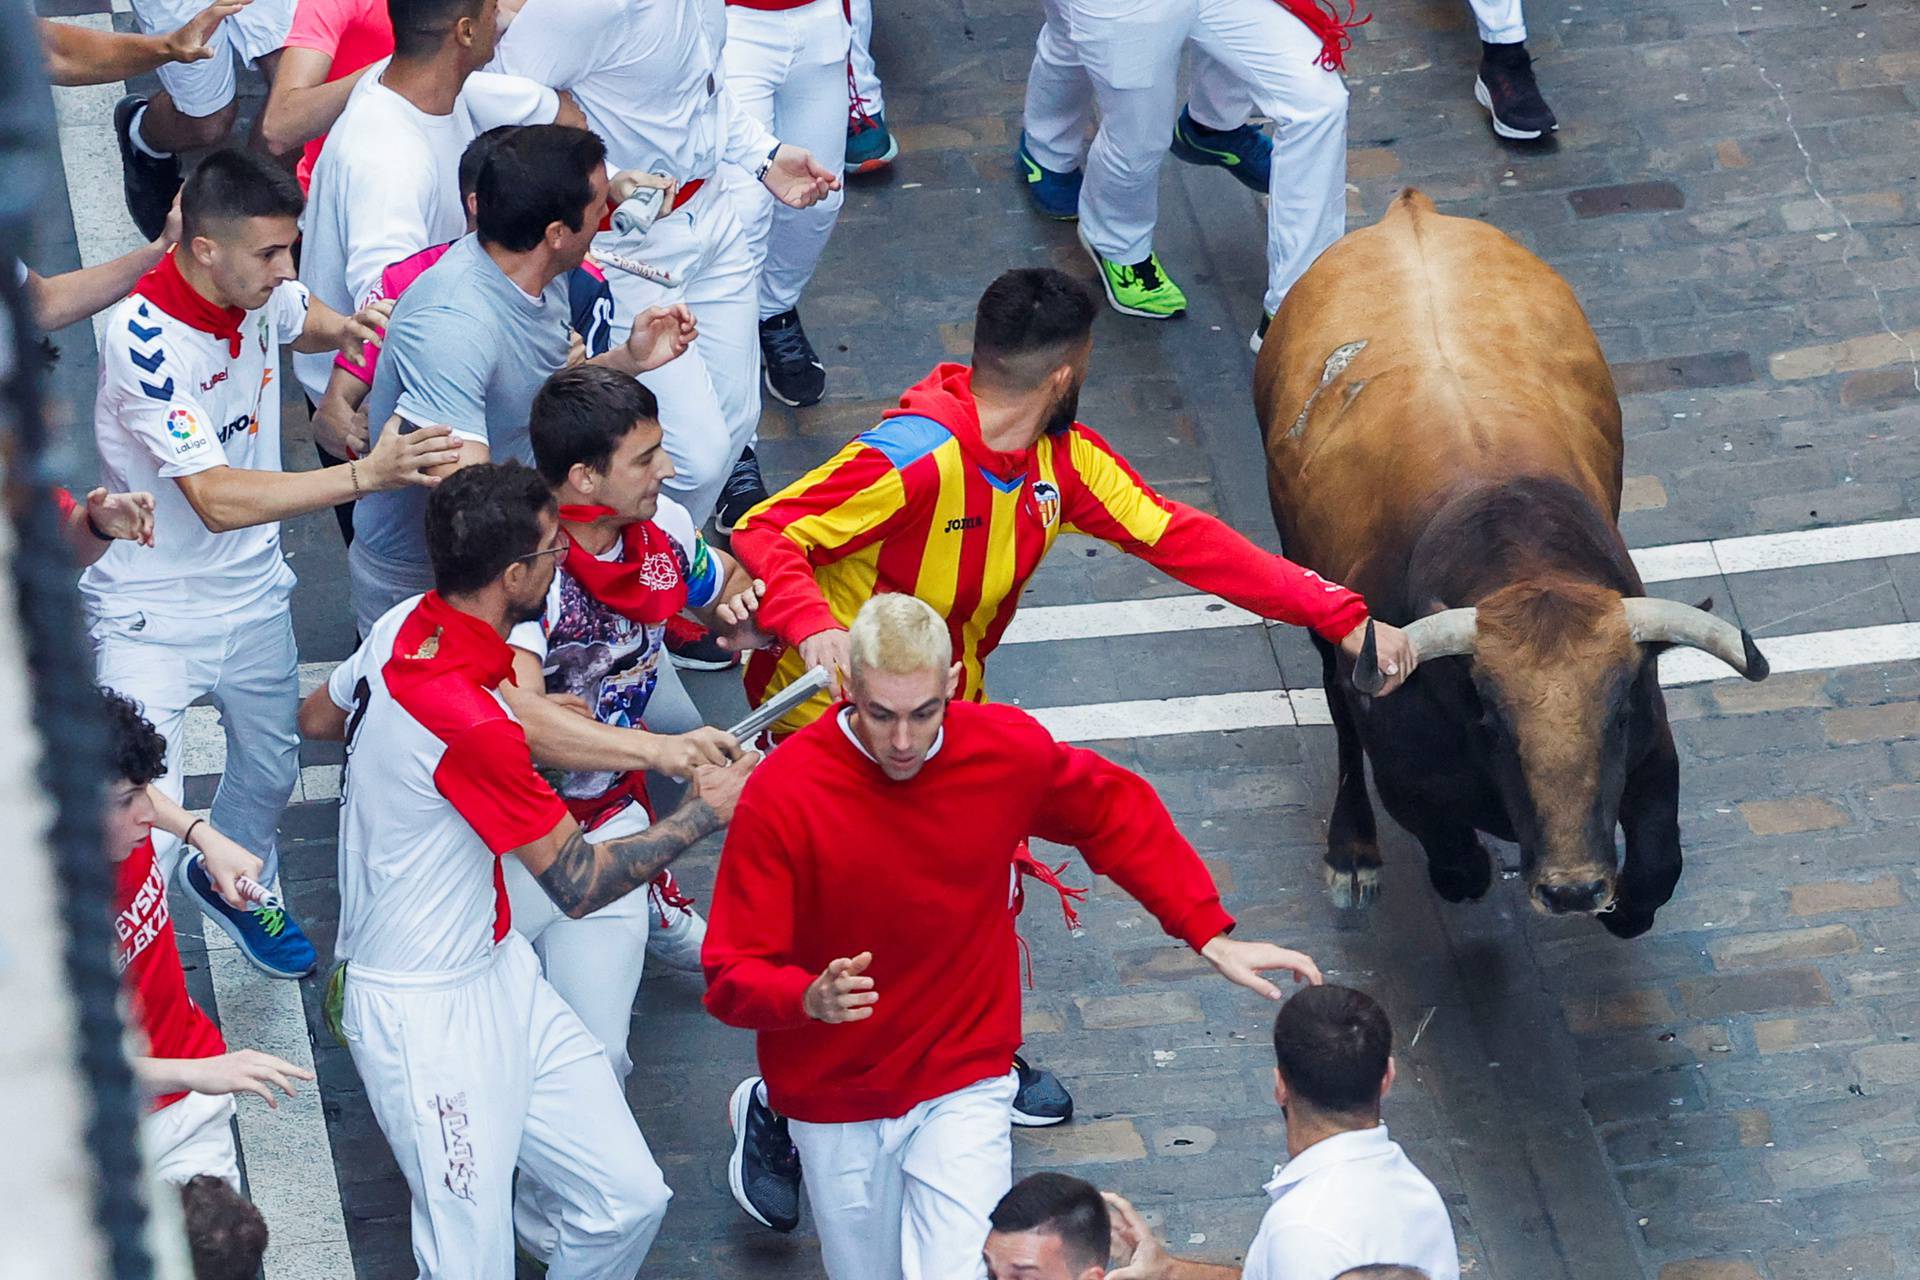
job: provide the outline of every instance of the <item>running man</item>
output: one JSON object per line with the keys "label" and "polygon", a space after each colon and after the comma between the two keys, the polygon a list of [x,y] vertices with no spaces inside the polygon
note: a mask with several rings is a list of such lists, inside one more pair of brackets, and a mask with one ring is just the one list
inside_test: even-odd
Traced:
{"label": "running man", "polygon": [[557,558],[568,551],[548,488],[533,470],[516,464],[483,464],[459,470],[432,493],[425,516],[436,589],[398,604],[374,624],[364,644],[300,708],[307,737],[348,743],[340,822],[342,1027],[374,1114],[410,1187],[415,1261],[424,1280],[509,1280],[514,1270],[513,1174],[537,1181],[558,1222],[552,1240],[521,1239],[555,1277],[632,1280],[650,1248],[671,1195],[634,1120],[602,1045],[542,975],[532,946],[513,927],[501,858],[517,857],[561,911],[577,920],[642,888],[694,843],[725,825],[756,756],[697,770],[686,801],[640,832],[593,841],[534,769],[525,734],[497,692],[514,668],[508,631],[544,613]]}
{"label": "running man", "polygon": [[[848,624],[866,599],[883,591],[917,594],[946,619],[960,671],[956,699],[984,701],[984,664],[1015,612],[1024,585],[1062,531],[1095,536],[1260,616],[1310,627],[1325,640],[1357,654],[1366,632],[1367,610],[1359,596],[1258,547],[1216,518],[1160,496],[1074,414],[1092,351],[1093,300],[1079,284],[1055,269],[1019,269],[1004,273],[986,290],[976,311],[973,367],[944,364],[902,398],[902,406],[818,468],[747,515],[731,540],[735,555],[765,585],[758,624],[784,644],[754,652],[747,667],[748,699],[759,703],[816,665],[837,673],[848,667]],[[1051,1074],[1028,1069],[1014,1118],[1021,1123],[1053,1123],[1071,1114],[1071,1100]],[[780,1153],[778,1118],[755,1111],[754,1132],[769,1135],[765,1161],[752,1143],[736,1156],[779,1167],[746,1182],[771,1194],[798,1184]],[[1383,671],[1395,671],[1389,690],[1411,672],[1415,655],[1396,628],[1376,627]],[[823,693],[776,724],[776,736],[816,720],[830,702]]]}
{"label": "running man", "polygon": [[1228,980],[1276,1001],[1281,993],[1260,972],[1279,969],[1316,984],[1321,976],[1308,956],[1265,942],[1237,941],[1211,877],[1147,782],[1090,751],[1058,743],[1023,710],[954,700],[961,678],[946,620],[925,602],[897,592],[868,599],[848,632],[851,699],[783,742],[741,799],[719,865],[704,956],[708,1009],[726,1023],[755,1030],[763,1080],[744,1081],[733,1097],[736,1118],[757,1093],[790,1122],[830,1280],[981,1276],[990,1214],[1012,1181],[1010,1117],[1016,1086],[1009,1069],[1021,1029],[1020,961],[1011,908],[1020,856],[1029,833],[1079,848],[1091,869],[1109,877]]}

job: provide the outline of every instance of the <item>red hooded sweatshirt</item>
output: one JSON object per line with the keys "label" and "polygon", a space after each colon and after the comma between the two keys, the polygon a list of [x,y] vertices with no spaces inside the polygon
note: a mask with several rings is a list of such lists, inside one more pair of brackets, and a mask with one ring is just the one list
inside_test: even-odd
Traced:
{"label": "red hooded sweatshirt", "polygon": [[[1078,422],[1021,452],[992,451],[982,439],[967,366],[944,364],[902,396],[902,406],[811,473],[748,513],[732,535],[732,551],[766,586],[758,617],[789,647],[822,630],[846,627],[868,597],[888,590],[916,594],[947,618],[962,671],[959,698],[984,700],[984,664],[1011,620],[1025,585],[1061,532],[1076,532],[1109,542],[1200,591],[1213,593],[1262,617],[1305,626],[1336,643],[1367,619],[1366,605],[1358,595],[1256,545],[1217,518],[1159,495],[1093,431]],[[748,662],[747,689],[756,704],[804,673],[796,649],[758,650]],[[817,717],[827,704],[824,694],[780,722],[775,731],[787,732]]]}
{"label": "red hooded sweatshirt", "polygon": [[[896,783],[853,738],[839,707],[783,742],[751,776],[729,828],[710,905],[703,955],[707,1008],[723,1022],[757,1031],[759,1066],[775,1110],[806,1122],[845,1123],[899,1116],[922,1102],[1008,1071],[1022,1035],[1019,960],[1013,910],[1016,853],[1027,834],[1078,847],[1089,866],[1136,898],[1170,935],[1197,949],[1234,925],[1203,865],[1147,781],[1087,750],[1057,743],[1032,717],[1014,707],[953,702],[934,750],[914,779]],[[803,1008],[803,993],[831,961],[872,951],[868,971],[880,998],[870,1019],[835,1025],[812,1020]]]}

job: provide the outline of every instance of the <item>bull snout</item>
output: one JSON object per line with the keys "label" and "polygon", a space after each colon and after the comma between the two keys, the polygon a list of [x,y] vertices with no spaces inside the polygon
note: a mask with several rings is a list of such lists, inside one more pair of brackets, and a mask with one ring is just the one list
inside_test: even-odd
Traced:
{"label": "bull snout", "polygon": [[1537,884],[1533,890],[1536,901],[1550,914],[1596,913],[1610,909],[1613,903],[1613,888],[1610,880],[1602,878],[1587,880]]}

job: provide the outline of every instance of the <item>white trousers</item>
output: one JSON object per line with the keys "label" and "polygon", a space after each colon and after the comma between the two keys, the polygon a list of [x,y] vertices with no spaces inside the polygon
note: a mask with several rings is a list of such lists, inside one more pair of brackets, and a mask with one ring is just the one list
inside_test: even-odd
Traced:
{"label": "white trousers", "polygon": [[[840,0],[812,0],[796,9],[769,12],[735,4],[727,7],[727,38],[723,59],[727,87],[738,108],[759,121],[781,140],[808,150],[822,166],[835,173],[843,171],[848,124],[846,68],[850,30]],[[814,273],[842,206],[844,193],[838,190],[805,211],[784,206],[740,165],[725,165],[722,172],[747,235],[751,262],[759,275],[758,318],[763,319],[793,309]]]}
{"label": "white trousers", "polygon": [[232,1096],[190,1092],[174,1102],[140,1118],[139,1138],[154,1177],[166,1183],[184,1184],[198,1175],[213,1175],[227,1182],[236,1192],[240,1190],[239,1164],[231,1123],[236,1108]]}
{"label": "white trousers", "polygon": [[677,473],[663,487],[689,511],[697,528],[712,515],[729,470],[755,436],[760,412],[761,355],[758,339],[759,311],[752,255],[733,200],[719,188],[727,179],[717,174],[681,208],[663,216],[642,238],[608,230],[594,244],[667,271],[674,282],[667,286],[609,266],[605,269],[616,302],[612,342],[625,342],[634,317],[648,307],[684,302],[697,318],[699,337],[685,354],[639,378],[658,398],[665,445]]}
{"label": "white trousers", "polygon": [[[157,78],[181,113],[198,119],[213,115],[233,101],[236,91],[235,60],[252,67],[260,56],[280,50],[289,32],[297,0],[252,0],[245,7],[221,20],[206,41],[212,56],[193,63],[167,62],[157,69]],[[180,27],[205,8],[204,0],[139,0],[131,6],[143,33],[164,35]]]}
{"label": "white trousers", "polygon": [[[183,798],[187,708],[201,696],[211,696],[225,732],[225,763],[210,811],[210,824],[265,860],[263,883],[274,884],[279,874],[275,838],[279,821],[298,777],[297,655],[289,605],[295,575],[283,565],[275,585],[253,603],[218,617],[188,618],[142,609],[117,609],[110,600],[89,611],[98,682],[135,700],[167,742],[166,772],[157,785],[177,802]],[[178,870],[180,845],[173,837],[155,832],[156,855],[169,878]]]}
{"label": "white trousers", "polygon": [[871,0],[848,0],[851,31],[849,62],[851,77],[851,92],[869,115],[880,116],[885,110],[883,88],[871,50],[873,16]]}
{"label": "white trousers", "polygon": [[[514,929],[531,943],[545,977],[602,1047],[622,1089],[632,1069],[629,1047],[633,1009],[642,978],[652,915],[646,886],[578,920],[566,916],[517,857],[502,861]],[[514,1198],[515,1232],[540,1256],[549,1255],[558,1244],[564,1207],[560,1198],[528,1174],[521,1175]],[[632,803],[586,836],[591,843],[644,831],[649,824],[645,807]]]}
{"label": "white trousers", "polygon": [[801,1156],[803,1176],[829,1280],[984,1280],[982,1250],[991,1211],[1011,1185],[1011,1104],[1017,1088],[1015,1076],[995,1076],[918,1105],[898,1118],[845,1124],[819,1124],[789,1120],[790,1135]]}
{"label": "white trousers", "polygon": [[1470,0],[1481,40],[1488,43],[1517,43],[1526,41],[1526,31],[1523,10],[1523,0]]}
{"label": "white trousers", "polygon": [[372,1110],[411,1189],[413,1249],[421,1280],[511,1280],[515,1269],[511,1178],[516,1167],[552,1193],[560,1204],[558,1242],[543,1258],[550,1280],[632,1280],[650,1248],[671,1197],[598,1042],[539,971],[538,959],[524,938],[511,931],[486,959],[462,971],[428,974],[386,973],[348,964],[342,1025]]}
{"label": "white trousers", "polygon": [[1190,40],[1196,48],[1196,72],[1207,89],[1200,107],[1201,123],[1227,128],[1245,118],[1242,101],[1276,121],[1268,213],[1266,310],[1271,312],[1316,257],[1344,232],[1347,92],[1339,75],[1319,68],[1320,40],[1274,0],[1152,0],[1124,5],[1118,0],[1047,0],[1047,18],[1032,73],[1042,81],[1036,92],[1030,79],[1025,126],[1030,140],[1042,137],[1051,157],[1034,154],[1043,166],[1063,168],[1064,141],[1084,129],[1086,90],[1074,88],[1071,68],[1083,67],[1101,120],[1087,155],[1079,211],[1083,234],[1109,260],[1133,264],[1149,256],[1157,216],[1158,176],[1178,110],[1177,81],[1180,50]]}

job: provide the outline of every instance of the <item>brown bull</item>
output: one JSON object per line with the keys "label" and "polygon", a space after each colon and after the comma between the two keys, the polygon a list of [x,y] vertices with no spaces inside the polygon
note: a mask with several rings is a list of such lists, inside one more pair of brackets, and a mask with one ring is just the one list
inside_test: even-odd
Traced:
{"label": "brown bull", "polygon": [[[1377,225],[1351,233],[1326,251],[1290,292],[1267,336],[1255,375],[1255,403],[1264,427],[1273,509],[1288,556],[1363,593],[1378,619],[1406,626],[1423,662],[1403,691],[1375,702],[1380,675],[1365,653],[1353,668],[1330,646],[1320,645],[1328,700],[1338,735],[1340,777],[1325,859],[1336,902],[1365,903],[1375,890],[1380,859],[1361,754],[1371,759],[1382,803],[1424,846],[1434,889],[1451,902],[1480,897],[1491,883],[1492,862],[1478,832],[1517,842],[1534,904],[1552,912],[1593,912],[1620,937],[1644,932],[1680,876],[1676,758],[1653,655],[1673,643],[1705,648],[1753,680],[1765,677],[1766,664],[1744,631],[1693,607],[1648,599],[1616,525],[1622,473],[1620,409],[1606,360],[1571,290],[1549,267],[1490,225],[1438,214],[1426,196],[1407,190]],[[1615,858],[1615,827],[1624,832],[1625,861]]]}

